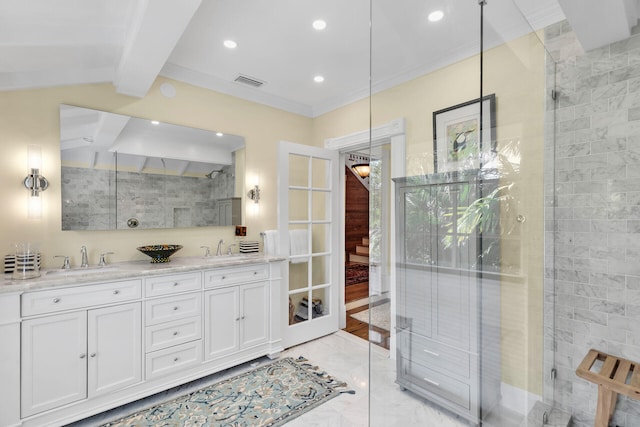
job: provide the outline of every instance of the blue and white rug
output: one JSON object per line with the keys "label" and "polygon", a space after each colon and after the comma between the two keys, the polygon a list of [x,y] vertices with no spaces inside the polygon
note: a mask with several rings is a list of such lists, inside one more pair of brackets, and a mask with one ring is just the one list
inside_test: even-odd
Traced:
{"label": "blue and white rug", "polygon": [[104,427],[136,426],[145,427],[156,426],[179,427],[187,426],[244,427],[271,427],[280,426],[344,392],[354,392],[345,390],[346,383],[338,381],[310,364],[303,356],[296,359],[290,357],[279,360],[196,391],[104,425]]}

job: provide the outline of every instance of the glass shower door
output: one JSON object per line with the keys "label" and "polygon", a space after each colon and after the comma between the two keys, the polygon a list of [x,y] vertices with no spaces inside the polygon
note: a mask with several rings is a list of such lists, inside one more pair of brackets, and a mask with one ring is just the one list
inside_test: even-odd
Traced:
{"label": "glass shower door", "polygon": [[[372,71],[371,124],[373,128],[390,116],[403,118],[406,123],[406,177],[396,180],[395,210],[396,280],[391,284],[390,301],[396,316],[388,355],[370,345],[370,425],[465,425],[469,422],[500,426],[518,426],[526,419],[542,421],[542,414],[548,410],[544,381],[548,373],[544,359],[544,235],[543,158],[545,134],[545,105],[549,103],[545,87],[546,54],[544,45],[512,1],[482,4],[447,1],[438,4],[410,1],[400,10],[391,0],[372,0]],[[376,79],[390,65],[389,54],[396,59],[394,64],[414,78],[381,90],[388,82]],[[426,17],[437,8],[445,14],[442,22],[429,23]],[[410,26],[420,27],[422,38],[403,37]],[[440,40],[452,41],[456,48],[441,48]]]}

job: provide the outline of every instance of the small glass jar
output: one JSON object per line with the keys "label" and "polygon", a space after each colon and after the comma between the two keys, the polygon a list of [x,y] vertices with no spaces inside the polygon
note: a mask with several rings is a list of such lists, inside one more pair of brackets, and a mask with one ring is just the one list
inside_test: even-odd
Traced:
{"label": "small glass jar", "polygon": [[19,243],[14,245],[15,249],[15,254],[14,269],[12,275],[12,279],[17,279],[19,280],[40,277],[40,261],[38,251],[38,245],[34,243]]}

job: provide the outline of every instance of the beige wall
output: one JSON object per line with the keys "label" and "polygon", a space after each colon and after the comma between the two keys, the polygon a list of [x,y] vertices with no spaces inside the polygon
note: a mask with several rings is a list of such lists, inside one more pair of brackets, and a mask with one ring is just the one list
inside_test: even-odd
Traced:
{"label": "beige wall", "polygon": [[[59,104],[64,103],[201,128],[242,135],[246,138],[246,186],[252,185],[253,177],[258,176],[262,197],[259,206],[249,202],[245,217],[249,238],[259,239],[259,231],[276,227],[277,142],[281,140],[310,144],[312,124],[311,119],[178,82],[172,81],[178,94],[170,100],[160,94],[159,85],[168,80],[159,77],[145,98],[139,99],[116,94],[111,84],[72,86],[37,90],[0,92],[0,139],[3,155],[0,159],[1,198],[4,202],[0,232],[0,254],[9,253],[11,243],[28,241],[41,243],[44,266],[56,266],[59,260],[53,261],[53,256],[58,254],[71,255],[73,265],[79,264],[79,247],[87,244],[91,263],[97,263],[99,252],[114,251],[111,261],[146,259],[135,248],[143,244],[162,243],[179,243],[185,247],[178,253],[182,256],[201,254],[201,245],[214,245],[220,237],[233,243],[233,228],[213,227],[170,230],[128,230],[93,232],[85,231],[61,231],[60,201]],[[20,184],[27,171],[27,144],[41,144],[43,153],[43,173],[50,181],[50,188],[43,193],[44,211],[42,220],[27,220],[27,192]]]}

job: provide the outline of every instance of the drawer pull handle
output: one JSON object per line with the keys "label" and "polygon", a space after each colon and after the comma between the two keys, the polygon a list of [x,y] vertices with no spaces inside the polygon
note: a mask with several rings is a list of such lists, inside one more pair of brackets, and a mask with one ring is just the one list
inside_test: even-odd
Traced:
{"label": "drawer pull handle", "polygon": [[96,353],[91,353],[90,356],[92,358],[94,358],[96,355]]}
{"label": "drawer pull handle", "polygon": [[59,298],[54,298],[53,301],[53,303],[58,303],[62,300]]}
{"label": "drawer pull handle", "polygon": [[227,279],[226,278],[226,276],[221,276],[221,280]]}
{"label": "drawer pull handle", "polygon": [[256,275],[259,273],[256,271],[254,271],[253,274]]}
{"label": "drawer pull handle", "polygon": [[175,336],[179,335],[178,334],[178,331],[174,331],[173,334]]}
{"label": "drawer pull handle", "polygon": [[428,354],[432,355],[436,357],[439,357],[439,354],[435,352],[425,349],[423,351]]}
{"label": "drawer pull handle", "polygon": [[114,290],[113,294],[116,295],[120,294],[120,291],[118,290]]}
{"label": "drawer pull handle", "polygon": [[245,318],[245,316],[242,316],[241,319],[244,320]]}
{"label": "drawer pull handle", "polygon": [[238,321],[241,319],[237,318],[234,320]]}
{"label": "drawer pull handle", "polygon": [[180,308],[177,306],[176,306],[172,309],[175,311],[176,311]]}
{"label": "drawer pull handle", "polygon": [[176,357],[172,360],[175,362],[176,362],[180,359],[177,357]]}
{"label": "drawer pull handle", "polygon": [[179,283],[178,282],[174,282],[173,285],[175,287],[179,285]]}
{"label": "drawer pull handle", "polygon": [[441,386],[440,385],[439,383],[429,379],[425,377],[424,379],[423,377],[424,381],[425,381],[437,387]]}
{"label": "drawer pull handle", "polygon": [[80,357],[80,359],[84,359],[86,356],[86,354],[82,354],[78,357]]}

